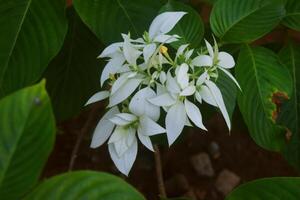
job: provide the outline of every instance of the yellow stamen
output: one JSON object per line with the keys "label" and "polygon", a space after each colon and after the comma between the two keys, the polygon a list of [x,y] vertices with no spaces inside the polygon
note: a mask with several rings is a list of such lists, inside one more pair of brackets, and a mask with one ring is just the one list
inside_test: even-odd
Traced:
{"label": "yellow stamen", "polygon": [[160,48],[160,53],[165,54],[167,53],[168,49],[166,46],[162,45]]}

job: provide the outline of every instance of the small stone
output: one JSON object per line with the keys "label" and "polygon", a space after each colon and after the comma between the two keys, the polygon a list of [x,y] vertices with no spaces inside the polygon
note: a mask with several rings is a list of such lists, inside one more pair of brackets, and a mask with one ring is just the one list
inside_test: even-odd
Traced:
{"label": "small stone", "polygon": [[215,185],[218,191],[222,193],[225,196],[231,192],[238,184],[240,181],[240,177],[238,176],[234,173],[226,169],[222,171],[221,171],[217,178]]}
{"label": "small stone", "polygon": [[198,175],[202,176],[206,176],[210,177],[214,176],[215,173],[213,168],[211,162],[209,155],[206,153],[200,153],[191,157],[191,163],[193,167],[197,173]]}
{"label": "small stone", "polygon": [[218,159],[220,156],[220,148],[218,144],[219,143],[217,143],[213,141],[213,142],[210,143],[209,148],[209,152],[211,155],[213,159]]}
{"label": "small stone", "polygon": [[182,174],[176,174],[176,175],[172,177],[165,182],[166,192],[167,190],[168,195],[173,196],[178,196],[183,194],[189,190],[189,184],[187,178]]}

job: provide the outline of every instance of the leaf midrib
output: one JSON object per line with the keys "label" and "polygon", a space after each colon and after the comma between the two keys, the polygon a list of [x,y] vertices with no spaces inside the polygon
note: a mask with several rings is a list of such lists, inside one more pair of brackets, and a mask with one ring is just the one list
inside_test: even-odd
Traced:
{"label": "leaf midrib", "polygon": [[6,166],[4,170],[3,175],[4,176],[0,177],[0,189],[3,185],[2,182],[6,176],[6,173],[10,165],[11,165],[12,159],[13,158],[16,151],[19,143],[20,143],[20,139],[21,139],[24,133],[24,130],[27,124],[29,116],[32,111],[33,107],[33,104],[31,104],[29,109],[28,110],[26,117],[24,119],[25,122],[24,122],[22,127],[20,131],[21,133],[17,139],[16,143],[14,144],[16,144],[13,149]]}
{"label": "leaf midrib", "polygon": [[230,30],[230,29],[242,21],[246,18],[251,15],[257,11],[260,11],[258,10],[262,9],[268,5],[268,4],[265,5],[261,7],[258,7],[253,10],[249,10],[251,11],[245,15],[241,16],[241,18],[240,18],[234,22],[226,29],[225,30],[221,38],[223,38]]}
{"label": "leaf midrib", "polygon": [[297,97],[298,99],[297,92],[297,86],[296,73],[296,69],[295,54],[294,50],[291,44],[289,46],[291,53],[292,68],[293,72],[294,85],[294,89],[295,107],[294,109],[296,110],[296,132],[298,132],[298,125],[299,127],[298,123],[299,121],[298,116],[299,118],[298,114]]}
{"label": "leaf midrib", "polygon": [[133,28],[136,35],[138,35],[138,32],[133,22],[125,8],[121,3],[120,0],[117,0],[117,3],[118,5],[124,13],[126,17],[130,23]]}
{"label": "leaf midrib", "polygon": [[19,27],[14,38],[13,43],[9,51],[9,54],[7,59],[4,65],[4,68],[3,73],[1,78],[0,76],[0,91],[3,91],[4,93],[4,90],[2,86],[3,79],[5,75],[6,71],[8,67],[8,64],[11,58],[12,54],[14,50],[20,33],[22,28],[27,14],[29,10],[30,6],[32,2],[32,0],[28,0],[28,2],[25,8],[25,10],[20,22]]}
{"label": "leaf midrib", "polygon": [[249,52],[251,59],[251,60],[253,64],[252,66],[255,74],[255,78],[258,90],[259,95],[261,102],[264,112],[264,117],[265,115],[266,119],[269,119],[267,115],[267,109],[265,107],[264,103],[260,86],[258,78],[257,68],[254,56],[252,51],[250,47],[248,46],[250,45],[246,45],[247,48]]}

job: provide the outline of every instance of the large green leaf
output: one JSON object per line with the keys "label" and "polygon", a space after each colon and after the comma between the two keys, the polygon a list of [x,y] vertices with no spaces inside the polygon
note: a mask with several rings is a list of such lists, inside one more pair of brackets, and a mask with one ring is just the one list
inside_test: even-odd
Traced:
{"label": "large green leaf", "polygon": [[286,177],[277,177],[275,178],[269,178],[256,180],[242,185],[237,188],[231,193],[226,197],[226,200],[300,200],[300,178]]}
{"label": "large green leaf", "polygon": [[66,31],[67,26],[65,16],[65,0],[0,0],[0,25],[1,29],[0,34],[0,98],[7,94],[23,87],[34,83],[38,80],[50,61],[58,52],[61,47]]}
{"label": "large green leaf", "polygon": [[89,171],[79,171],[67,173],[53,177],[40,184],[32,193],[28,195],[26,199],[31,200],[95,200],[145,200],[144,197],[131,186],[118,177],[105,173]]}
{"label": "large green leaf", "polygon": [[286,16],[283,20],[282,23],[286,26],[290,28],[295,30],[300,31],[300,1],[298,0],[287,0],[286,7]]}
{"label": "large green leaf", "polygon": [[281,114],[280,118],[280,122],[286,125],[291,132],[292,136],[285,151],[285,156],[290,163],[294,166],[300,169],[300,110],[300,46],[295,45],[291,41],[280,51],[279,55],[281,60],[289,70],[289,71],[293,80],[293,93],[290,101],[283,105]]}
{"label": "large green leaf", "polygon": [[146,32],[150,24],[153,19],[157,14],[163,3],[159,0],[74,0],[74,5],[76,10],[82,19],[88,26],[98,37],[105,45],[121,40],[121,33],[126,33],[130,32],[133,37],[141,37],[145,30]]}
{"label": "large green leaf", "polygon": [[68,12],[69,24],[69,28],[65,43],[63,48],[57,57],[53,61],[47,69],[45,75],[47,79],[47,88],[53,104],[54,111],[58,120],[63,120],[68,118],[77,113],[91,95],[100,88],[100,82],[99,80],[101,68],[99,62],[96,58],[101,50],[101,46],[98,40],[82,22],[73,9],[69,9]]}
{"label": "large green leaf", "polygon": [[249,0],[245,1],[237,0],[218,0],[214,5],[211,16],[210,21],[211,27],[214,34],[223,40],[227,42],[235,43],[244,42],[250,42],[261,37],[272,30],[280,21],[285,14],[284,3],[280,0]]}
{"label": "large green leaf", "polygon": [[45,89],[45,83],[43,80],[41,83],[34,86],[23,89],[4,98],[0,102],[0,186],[0,195],[1,199],[8,200],[20,199],[21,196],[36,183],[51,151],[54,143],[55,133],[55,125],[54,118],[51,107],[50,101]]}
{"label": "large green leaf", "polygon": [[248,127],[250,134],[257,144],[269,150],[282,150],[285,145],[285,135],[286,131],[285,128],[276,124],[277,117],[280,109],[277,103],[290,97],[292,92],[292,86],[291,77],[288,71],[278,60],[277,55],[270,50],[260,47],[255,47],[245,46],[241,51],[238,59],[238,63],[236,69],[236,77],[240,84],[243,91],[238,96],[238,104],[244,119]]}
{"label": "large green leaf", "polygon": [[182,44],[190,44],[192,48],[198,47],[199,49],[204,33],[204,28],[202,20],[200,16],[194,9],[187,5],[173,0],[170,0],[166,5],[162,7],[161,12],[166,11],[184,11],[188,13],[178,22],[178,23],[171,32],[172,33],[179,35],[181,38],[179,41],[172,44],[173,46],[177,47]]}

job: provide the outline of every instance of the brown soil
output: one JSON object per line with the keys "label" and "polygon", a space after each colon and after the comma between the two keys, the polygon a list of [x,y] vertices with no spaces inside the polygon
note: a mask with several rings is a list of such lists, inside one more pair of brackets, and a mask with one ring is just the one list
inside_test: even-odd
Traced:
{"label": "brown soil", "polygon": [[[178,174],[182,174],[187,178],[189,185],[189,189],[188,193],[204,195],[206,200],[220,200],[225,198],[216,189],[214,185],[217,176],[221,170],[227,169],[237,174],[241,179],[241,183],[263,177],[284,176],[298,176],[299,174],[287,164],[280,154],[264,150],[255,144],[247,133],[247,131],[240,131],[241,128],[235,128],[229,135],[222,118],[218,114],[206,124],[209,132],[205,133],[197,129],[186,129],[185,136],[180,143],[174,145],[170,148],[162,147],[162,153],[164,179],[167,180]],[[114,166],[109,156],[106,144],[98,149],[90,149],[89,145],[93,127],[94,127],[99,119],[94,119],[90,126],[91,131],[87,132],[80,146],[77,159],[74,166],[74,170],[85,169],[108,172],[120,176],[137,188],[140,191],[150,200],[158,200],[158,195],[157,184],[153,154],[140,146],[138,156],[133,168],[128,178],[120,175]],[[87,110],[78,117],[63,123],[59,126],[60,132],[58,133],[55,147],[44,172],[44,177],[48,177],[68,171],[68,167],[72,150],[79,132],[86,121],[87,116],[90,112]],[[212,159],[212,164],[216,175],[211,178],[197,176],[191,165],[190,158],[194,155],[201,152],[208,152],[209,144],[214,141],[220,146],[220,157],[216,159]]]}

